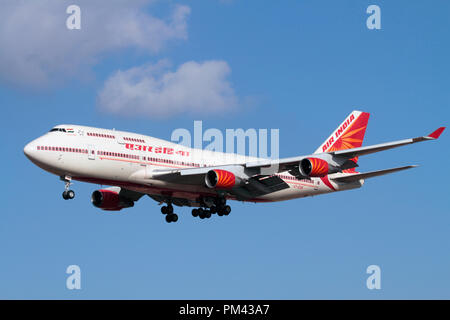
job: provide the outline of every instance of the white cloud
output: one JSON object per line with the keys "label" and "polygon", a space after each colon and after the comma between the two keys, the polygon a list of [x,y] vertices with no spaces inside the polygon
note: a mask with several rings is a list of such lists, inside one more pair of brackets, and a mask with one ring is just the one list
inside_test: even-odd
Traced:
{"label": "white cloud", "polygon": [[[187,39],[187,26],[186,21],[191,9],[186,6],[174,6],[167,19],[160,19],[145,12],[152,0],[113,0],[103,1],[81,0],[74,1],[64,0],[2,0],[0,14],[0,81],[10,84],[34,88],[45,87],[74,76],[78,76],[89,71],[92,66],[106,53],[116,50],[132,47],[148,53],[158,53],[170,40]],[[67,30],[66,25],[67,14],[66,9],[71,3],[81,7],[81,30]]]}
{"label": "white cloud", "polygon": [[112,113],[126,115],[138,115],[164,117],[179,114],[200,114],[226,112],[238,104],[238,100],[230,83],[227,79],[232,70],[225,61],[207,61],[200,63],[192,61],[184,63],[174,72],[169,70],[170,64],[166,61],[161,61],[155,65],[146,65],[129,69],[124,71],[119,71],[110,77],[106,82],[98,97],[98,103],[101,109]]}

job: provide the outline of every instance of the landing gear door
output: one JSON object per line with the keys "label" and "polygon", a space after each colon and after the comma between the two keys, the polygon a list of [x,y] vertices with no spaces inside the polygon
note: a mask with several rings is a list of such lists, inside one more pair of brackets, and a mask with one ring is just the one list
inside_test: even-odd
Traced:
{"label": "landing gear door", "polygon": [[91,160],[95,160],[95,152],[96,154],[95,147],[92,145],[88,145],[88,159]]}

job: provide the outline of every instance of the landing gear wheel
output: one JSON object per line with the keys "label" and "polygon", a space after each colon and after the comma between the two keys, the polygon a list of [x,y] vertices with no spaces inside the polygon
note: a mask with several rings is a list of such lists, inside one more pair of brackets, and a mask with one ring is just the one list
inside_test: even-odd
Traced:
{"label": "landing gear wheel", "polygon": [[211,219],[211,212],[208,210],[207,212],[206,210],[205,217],[209,219],[210,217]]}
{"label": "landing gear wheel", "polygon": [[72,178],[69,176],[61,176],[60,179],[61,180],[65,183],[65,188],[63,193],[62,194],[63,199],[66,200],[72,199],[75,197],[75,193],[72,189],[71,191],[70,188]]}
{"label": "landing gear wheel", "polygon": [[63,199],[67,200],[71,199],[74,199],[75,195],[75,192],[72,190],[67,190],[62,193],[62,195]]}
{"label": "landing gear wheel", "polygon": [[198,217],[199,214],[198,209],[193,209],[192,212],[192,216],[194,217]]}
{"label": "landing gear wheel", "polygon": [[171,203],[168,204],[168,205],[161,207],[161,210],[162,214],[173,214],[174,210],[173,207]]}
{"label": "landing gear wheel", "polygon": [[210,209],[211,214],[214,214],[218,212],[216,211],[218,211],[216,206],[212,206]]}
{"label": "landing gear wheel", "polygon": [[229,215],[231,211],[231,207],[229,205],[225,205],[227,206],[224,206],[223,210],[225,215]]}
{"label": "landing gear wheel", "polygon": [[178,221],[178,215],[173,213],[169,214],[167,214],[165,220],[166,218],[166,222],[169,223]]}
{"label": "landing gear wheel", "polygon": [[205,219],[206,215],[205,211],[201,208],[199,208],[198,211],[198,215],[200,219]]}

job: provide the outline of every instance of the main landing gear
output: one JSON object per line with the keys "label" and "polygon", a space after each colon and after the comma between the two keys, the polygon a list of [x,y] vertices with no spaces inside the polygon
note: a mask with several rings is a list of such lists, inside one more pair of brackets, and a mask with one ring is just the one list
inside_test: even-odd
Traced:
{"label": "main landing gear", "polygon": [[222,197],[221,198],[217,198],[214,205],[213,205],[209,208],[196,208],[192,210],[192,216],[195,217],[199,217],[200,219],[211,218],[212,214],[216,214],[216,212],[218,216],[225,216],[229,215],[231,211],[231,207],[228,205],[226,205],[226,199]]}
{"label": "main landing gear", "polygon": [[74,199],[75,197],[75,193],[73,190],[69,190],[71,183],[71,178],[66,176],[66,177],[60,179],[63,180],[65,183],[65,190],[62,194],[63,199],[66,200]]}
{"label": "main landing gear", "polygon": [[[217,214],[219,216],[225,216],[229,215],[231,211],[231,207],[228,205],[226,205],[226,201],[225,197],[221,196],[216,198],[210,198],[206,201],[205,199],[200,199],[200,208],[194,208],[192,211],[192,215],[201,219],[209,219],[213,214]],[[174,209],[171,200],[165,198],[164,202],[168,204],[161,207],[161,212],[165,215],[166,223],[177,222],[178,220],[178,215],[174,213]]]}
{"label": "main landing gear", "polygon": [[169,223],[178,221],[178,215],[173,212],[173,207],[171,203],[170,203],[166,206],[161,207],[161,210],[162,214],[166,215],[166,222]]}

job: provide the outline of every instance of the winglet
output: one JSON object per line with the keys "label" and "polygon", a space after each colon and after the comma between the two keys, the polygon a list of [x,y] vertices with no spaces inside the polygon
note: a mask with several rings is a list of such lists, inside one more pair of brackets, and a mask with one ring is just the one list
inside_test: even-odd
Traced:
{"label": "winglet", "polygon": [[434,139],[438,139],[439,137],[445,129],[447,127],[441,127],[439,128],[427,136],[428,137]]}

